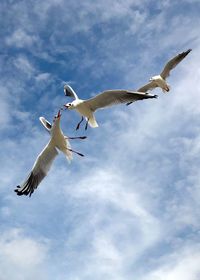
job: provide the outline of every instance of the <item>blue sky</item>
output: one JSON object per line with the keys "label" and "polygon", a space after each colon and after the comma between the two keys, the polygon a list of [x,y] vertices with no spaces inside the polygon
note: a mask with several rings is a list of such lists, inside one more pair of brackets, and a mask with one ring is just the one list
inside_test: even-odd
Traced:
{"label": "blue sky", "polygon": [[[199,83],[200,69],[199,65],[200,57],[200,2],[193,0],[139,1],[127,0],[77,1],[51,0],[42,2],[38,0],[8,0],[0,2],[0,32],[1,36],[0,53],[0,165],[0,273],[4,280],[60,280],[64,279],[73,280],[125,280],[197,280],[200,276],[200,209],[199,205],[200,195],[199,155],[200,151],[200,90]],[[37,119],[42,115],[51,121],[60,106],[68,101],[63,93],[63,82],[67,81],[82,98],[87,98],[107,89],[121,88],[136,89],[147,82],[150,77],[160,71],[167,59],[189,48],[194,49],[174,71],[169,79],[171,87],[170,93],[165,95],[159,90],[154,91],[159,95],[159,99],[138,102],[130,106],[119,106],[96,112],[99,128],[87,130],[88,140],[71,143],[73,148],[85,154],[85,158],[75,157],[70,165],[62,154],[55,161],[48,175],[31,198],[17,196],[12,190],[25,179],[39,153],[50,138]],[[84,130],[75,133],[74,129],[80,117],[74,112],[66,112],[62,116],[61,124],[65,134],[72,135],[86,134]]]}

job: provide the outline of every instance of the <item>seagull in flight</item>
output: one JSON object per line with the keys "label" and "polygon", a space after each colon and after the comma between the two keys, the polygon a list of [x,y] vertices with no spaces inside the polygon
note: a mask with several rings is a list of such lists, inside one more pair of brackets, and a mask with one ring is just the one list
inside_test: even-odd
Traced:
{"label": "seagull in flight", "polygon": [[[49,133],[49,135],[52,127],[51,123],[47,121],[44,117],[40,117],[39,119],[42,124]],[[79,139],[83,140],[87,138],[87,136],[82,136],[74,137],[64,136],[66,140],[71,139],[69,140]],[[70,150],[73,152],[79,154],[79,153],[73,150]],[[68,140],[67,144],[68,142],[68,146],[70,145]]]}
{"label": "seagull in flight", "polygon": [[[141,92],[146,92],[153,89],[157,87],[160,87],[164,93],[165,93],[169,92],[170,88],[169,84],[167,84],[166,79],[170,74],[170,71],[176,67],[192,50],[193,49],[188,49],[188,50],[177,55],[167,62],[162,71],[159,75],[154,76],[149,79],[150,82],[145,85],[141,87],[136,91]],[[125,105],[129,105],[133,102],[129,102]]]}
{"label": "seagull in flight", "polygon": [[23,195],[27,195],[31,196],[34,191],[47,174],[55,158],[58,154],[58,150],[62,151],[70,162],[72,159],[72,151],[83,157],[83,154],[77,152],[72,150],[68,141],[68,137],[64,135],[60,127],[60,122],[61,116],[60,109],[58,113],[54,118],[52,126],[46,119],[40,116],[40,120],[46,129],[47,129],[51,136],[50,140],[43,150],[38,156],[33,166],[31,171],[25,181],[19,186],[14,190],[19,196]]}
{"label": "seagull in flight", "polygon": [[87,118],[86,119],[86,120],[85,131],[89,125],[94,128],[99,126],[98,125],[95,118],[94,113],[97,109],[100,109],[112,106],[113,105],[125,103],[130,102],[134,102],[140,100],[152,98],[157,98],[157,95],[153,95],[146,93],[142,92],[138,92],[127,90],[108,90],[101,93],[89,99],[85,100],[79,99],[79,98],[75,92],[69,85],[65,85],[64,90],[65,96],[69,96],[75,99],[73,102],[68,103],[64,105],[65,108],[71,110],[75,109],[82,117],[80,122],[77,125],[76,130],[79,129],[81,123],[84,119],[83,117]]}

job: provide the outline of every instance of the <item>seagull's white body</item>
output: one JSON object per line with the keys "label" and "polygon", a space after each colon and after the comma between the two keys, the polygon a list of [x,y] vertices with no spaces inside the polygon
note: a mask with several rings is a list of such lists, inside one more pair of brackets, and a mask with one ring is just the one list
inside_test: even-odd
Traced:
{"label": "seagull's white body", "polygon": [[[97,95],[96,96],[86,100],[79,99],[77,95],[74,91],[69,85],[65,85],[64,88],[65,95],[68,96],[72,97],[75,99],[73,102],[65,104],[64,106],[68,109],[72,110],[74,109],[82,116],[84,116],[91,127],[98,127],[98,125],[95,118],[94,113],[97,109],[100,109],[112,106],[113,105],[125,103],[130,101],[132,102],[140,100],[152,98],[156,98],[158,96],[149,94],[127,90],[108,90],[101,93]],[[81,122],[77,125],[77,129],[78,129]],[[87,125],[86,123],[86,127],[87,129]]]}
{"label": "seagull's white body", "polygon": [[170,88],[171,87],[167,84],[166,79],[170,74],[170,71],[178,65],[191,51],[191,49],[188,49],[188,50],[177,55],[167,62],[162,71],[159,75],[154,76],[148,81],[151,81],[147,84],[143,86],[138,89],[139,92],[146,92],[149,90],[151,90],[157,87],[160,87],[163,91],[164,93],[169,92]]}
{"label": "seagull's white body", "polygon": [[59,112],[58,114],[54,119],[53,125],[52,125],[51,129],[47,129],[50,131],[51,139],[42,151],[38,156],[36,160],[30,173],[27,178],[22,184],[23,185],[16,187],[18,188],[14,190],[17,194],[18,195],[27,195],[31,196],[31,195],[41,182],[47,174],[55,158],[58,154],[58,150],[62,151],[70,162],[71,158],[72,160],[72,152],[70,149],[69,142],[65,137],[60,127],[60,118],[61,116]]}
{"label": "seagull's white body", "polygon": [[88,121],[89,125],[94,128],[97,127],[98,127],[98,125],[97,123],[94,115],[93,112],[87,104],[83,101],[85,100],[77,99],[72,102],[73,105],[68,109],[76,109],[76,110],[80,115],[85,117]]}
{"label": "seagull's white body", "polygon": [[170,86],[167,84],[166,80],[162,77],[160,76],[162,75],[155,75],[157,76],[153,76],[150,80],[151,81],[154,83],[155,83],[155,87],[160,87],[163,91],[164,92],[168,92],[170,90]]}
{"label": "seagull's white body", "polygon": [[72,159],[72,152],[68,149],[70,148],[70,144],[68,140],[65,137],[60,127],[60,119],[56,118],[56,119],[53,124],[51,130],[51,138],[49,144],[51,146],[56,148],[64,153],[69,161],[73,160]]}

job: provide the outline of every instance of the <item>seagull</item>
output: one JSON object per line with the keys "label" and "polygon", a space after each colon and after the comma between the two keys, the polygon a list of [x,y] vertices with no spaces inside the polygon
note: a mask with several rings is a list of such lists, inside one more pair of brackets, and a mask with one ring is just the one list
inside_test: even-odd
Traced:
{"label": "seagull", "polygon": [[69,162],[72,160],[72,151],[82,156],[83,155],[72,150],[69,143],[68,138],[63,133],[60,127],[60,122],[61,116],[60,109],[58,113],[54,118],[52,125],[42,117],[40,117],[40,120],[51,135],[50,141],[48,143],[42,151],[38,156],[33,166],[31,171],[25,181],[19,186],[14,190],[19,196],[23,195],[27,195],[31,196],[34,191],[47,174],[55,158],[58,154],[58,150],[62,151],[65,155]]}
{"label": "seagull", "polygon": [[[51,123],[47,121],[44,117],[40,117],[39,119],[42,124],[49,133],[50,135],[51,127],[52,127]],[[66,140],[71,139],[69,140],[79,139],[83,140],[87,138],[86,136],[82,136],[74,137],[64,136]],[[70,151],[72,151],[78,154],[79,154],[79,153],[73,150]],[[69,146],[69,141],[68,144]]]}
{"label": "seagull", "polygon": [[[170,75],[170,71],[178,65],[192,50],[193,49],[188,49],[188,50],[177,55],[167,62],[162,71],[159,75],[154,76],[149,79],[150,82],[145,85],[141,87],[136,91],[141,92],[146,92],[149,90],[151,90],[157,87],[159,87],[162,89],[163,93],[166,93],[170,91],[170,87],[168,83],[167,85],[166,78]],[[129,105],[133,102],[129,102],[125,105]]]}
{"label": "seagull", "polygon": [[86,100],[79,99],[77,95],[73,89],[68,85],[64,85],[64,90],[65,96],[69,96],[75,99],[73,102],[65,104],[64,107],[71,110],[75,109],[82,116],[81,120],[77,125],[76,130],[78,130],[82,121],[84,120],[83,116],[84,117],[86,118],[86,122],[85,129],[86,130],[88,126],[88,122],[92,128],[98,127],[98,125],[95,118],[94,113],[97,109],[100,109],[112,106],[113,105],[130,102],[134,102],[140,100],[152,98],[157,98],[157,95],[153,95],[146,93],[142,92],[138,92],[127,90],[121,89],[117,90],[108,90],[101,93],[97,95],[96,96]]}

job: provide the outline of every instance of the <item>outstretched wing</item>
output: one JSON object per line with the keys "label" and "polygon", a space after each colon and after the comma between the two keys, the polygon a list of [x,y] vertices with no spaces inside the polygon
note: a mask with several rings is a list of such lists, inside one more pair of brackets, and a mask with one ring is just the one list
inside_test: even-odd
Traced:
{"label": "outstretched wing", "polygon": [[[152,81],[147,84],[138,89],[137,92],[141,92],[147,94],[146,92],[153,89],[157,87],[156,83],[153,81]],[[126,103],[126,105],[129,105],[133,103],[131,100],[130,102]],[[156,95],[155,97],[157,97]]]}
{"label": "outstretched wing", "polygon": [[148,83],[137,90],[139,92],[147,93],[146,92],[153,89],[157,87],[156,83],[153,81],[152,81]]}
{"label": "outstretched wing", "polygon": [[179,54],[170,60],[165,66],[163,70],[160,75],[163,79],[165,79],[170,75],[170,71],[174,68],[175,68],[177,64],[181,62],[191,51],[193,49],[188,49],[188,50]]}
{"label": "outstretched wing", "polygon": [[78,97],[74,90],[68,85],[66,85],[65,84],[64,89],[65,96],[67,96],[71,97],[75,99],[78,99]]}
{"label": "outstretched wing", "polygon": [[47,121],[44,117],[40,117],[39,119],[42,124],[49,133],[50,133],[50,131],[52,127],[51,123]]}
{"label": "outstretched wing", "polygon": [[158,96],[145,93],[138,92],[126,90],[109,90],[101,93],[92,98],[88,99],[89,100],[83,101],[89,106],[92,111],[94,111],[98,109],[108,107],[114,105],[130,102],[134,102],[140,100],[151,98],[155,98]]}
{"label": "outstretched wing", "polygon": [[51,142],[49,142],[43,150],[39,155],[36,160],[30,173],[24,182],[14,190],[19,195],[27,195],[31,196],[34,191],[47,174],[54,160],[58,153],[55,147],[52,147],[49,143]]}

